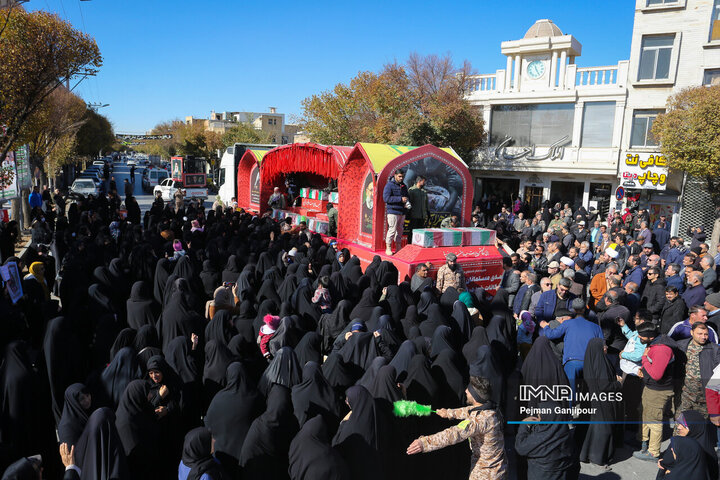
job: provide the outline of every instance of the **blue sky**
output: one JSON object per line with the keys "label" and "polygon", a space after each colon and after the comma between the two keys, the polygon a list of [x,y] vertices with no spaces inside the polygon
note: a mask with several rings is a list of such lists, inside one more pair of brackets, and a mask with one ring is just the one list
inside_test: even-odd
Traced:
{"label": "blue sky", "polygon": [[500,41],[519,39],[538,18],[550,18],[567,34],[573,34],[583,45],[583,55],[576,60],[579,66],[613,65],[629,56],[635,2],[628,0],[606,0],[602,2],[538,0],[443,2],[394,0],[353,2],[266,2],[238,0],[173,1],[145,0],[31,0],[25,5],[28,10],[40,9],[54,12],[96,38],[105,62],[98,77],[86,80],[75,90],[88,102],[109,103],[101,112],[109,117],[118,133],[143,133],[159,122],[191,115],[206,118],[210,111],[266,111],[270,105],[289,115],[301,115],[301,99],[350,80],[359,70],[379,71],[388,61],[403,61],[414,51],[424,54],[450,52],[458,64],[467,58],[478,73],[490,73],[505,67],[505,57],[500,54]]}

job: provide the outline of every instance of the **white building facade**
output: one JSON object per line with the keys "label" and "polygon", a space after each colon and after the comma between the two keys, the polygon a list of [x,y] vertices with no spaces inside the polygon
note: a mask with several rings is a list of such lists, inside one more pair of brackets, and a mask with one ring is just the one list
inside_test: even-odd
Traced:
{"label": "white building facade", "polygon": [[[667,172],[658,144],[649,131],[656,116],[665,111],[668,97],[685,88],[720,84],[720,0],[636,0],[636,4],[627,87],[628,92],[618,181],[630,192],[641,195],[641,203],[648,206],[652,215],[663,213],[674,216],[673,228],[683,235],[688,226],[703,224],[710,229],[715,216],[703,180],[685,176],[680,172]],[[644,180],[640,182],[644,173],[652,180],[665,176],[666,182]],[[659,161],[661,165],[647,165]],[[637,161],[639,165],[626,165]],[[633,171],[641,177],[635,179]]]}
{"label": "white building facade", "polygon": [[612,66],[578,68],[575,62],[582,52],[582,46],[574,36],[565,34],[549,20],[538,20],[521,40],[503,42],[500,49],[507,58],[506,68],[493,74],[473,76],[468,100],[482,110],[488,137],[488,147],[482,149],[470,165],[475,181],[475,203],[494,199],[498,202],[510,204],[518,195],[529,202],[533,212],[545,201],[570,203],[574,208],[594,206],[606,214],[611,207],[611,199],[618,184],[618,163],[620,156],[623,123],[628,91],[626,83],[629,62],[625,59]]}
{"label": "white building facade", "polygon": [[[611,66],[578,68],[575,61],[581,54],[581,44],[571,35],[566,35],[549,20],[538,20],[521,40],[503,42],[500,49],[507,58],[506,68],[493,74],[472,76],[468,100],[482,110],[488,136],[488,147],[481,149],[470,165],[476,183],[475,204],[495,197],[499,203],[510,204],[518,195],[529,201],[533,211],[543,200],[569,202],[574,208],[596,206],[604,213],[627,206],[631,197],[650,209],[653,218],[663,213],[674,215],[673,230],[684,230],[690,224],[711,226],[714,216],[702,180],[687,178],[681,173],[670,173],[651,130],[654,119],[665,110],[668,97],[684,88],[720,83],[720,0],[636,0],[636,5],[630,58]],[[618,185],[623,187],[626,196],[619,202],[615,195]]]}

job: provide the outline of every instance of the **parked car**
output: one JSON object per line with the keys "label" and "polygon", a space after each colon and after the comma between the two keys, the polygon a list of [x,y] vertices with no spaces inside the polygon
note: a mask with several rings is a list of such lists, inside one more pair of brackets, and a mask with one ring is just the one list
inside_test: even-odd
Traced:
{"label": "parked car", "polygon": [[102,160],[96,160],[92,162],[92,165],[95,166],[104,167],[106,163]]}
{"label": "parked car", "polygon": [[92,195],[98,196],[100,190],[97,184],[90,178],[79,178],[75,180],[70,188],[70,192],[74,194],[85,195],[83,196]]}
{"label": "parked car", "polygon": [[137,161],[133,159],[128,159],[127,164],[128,167],[132,166],[136,166],[137,165]]}
{"label": "parked car", "polygon": [[164,180],[168,178],[169,176],[168,172],[163,169],[157,169],[152,168],[144,170],[142,178],[142,186],[143,190],[148,192],[151,191]]}

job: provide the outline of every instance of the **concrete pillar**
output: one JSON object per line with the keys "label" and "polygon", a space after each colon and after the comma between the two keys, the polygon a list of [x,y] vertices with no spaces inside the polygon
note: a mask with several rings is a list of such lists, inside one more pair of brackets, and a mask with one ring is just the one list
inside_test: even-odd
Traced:
{"label": "concrete pillar", "polygon": [[559,88],[564,89],[565,87],[566,68],[567,52],[562,50],[560,58],[559,81]]}
{"label": "concrete pillar", "polygon": [[550,66],[550,85],[551,89],[556,87],[557,64],[557,51],[553,51],[552,54]]}
{"label": "concrete pillar", "polygon": [[514,73],[514,87],[515,91],[519,91],[520,89],[521,64],[521,57],[518,55],[516,55],[514,60],[515,64]]}
{"label": "concrete pillar", "polygon": [[504,91],[510,91],[512,85],[513,61],[512,56],[508,55],[507,59],[506,68]]}

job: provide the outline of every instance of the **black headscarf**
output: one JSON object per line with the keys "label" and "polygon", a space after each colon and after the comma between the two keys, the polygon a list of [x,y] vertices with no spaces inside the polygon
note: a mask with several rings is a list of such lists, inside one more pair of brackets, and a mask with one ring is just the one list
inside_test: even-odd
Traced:
{"label": "black headscarf", "polygon": [[156,451],[159,432],[153,407],[148,400],[148,395],[150,391],[150,386],[145,380],[134,380],[129,383],[122,396],[116,414],[116,427],[126,455],[130,456],[133,451],[139,446],[144,450]]}
{"label": "black headscarf", "polygon": [[388,285],[385,297],[381,305],[391,314],[394,325],[400,325],[400,322],[405,315],[408,306],[402,293],[398,285]]}
{"label": "black headscarf", "polygon": [[476,359],[478,348],[483,345],[489,345],[490,343],[486,331],[484,327],[479,326],[474,328],[470,340],[462,347],[462,353],[468,365],[471,365]]}
{"label": "black headscarf", "polygon": [[338,398],[330,384],[326,380],[318,363],[309,361],[303,368],[302,376],[303,380],[292,388],[292,401],[296,417],[301,427],[308,419],[321,414],[329,426],[334,430],[339,422],[342,408]]}
{"label": "black headscarf", "polygon": [[307,332],[301,339],[294,350],[297,356],[299,363],[304,366],[308,362],[315,362],[319,364],[322,363],[322,357],[321,346],[322,338],[317,332]]}
{"label": "black headscarf", "polygon": [[205,427],[196,427],[188,432],[185,437],[182,454],[182,463],[191,469],[186,480],[200,480],[202,476],[206,474],[214,480],[221,480],[225,478],[224,473],[220,465],[214,458],[212,454],[212,436],[210,430]]}
{"label": "black headscarf", "polygon": [[139,379],[142,374],[138,364],[136,353],[132,347],[124,347],[115,356],[112,361],[104,370],[101,375],[100,382],[103,396],[109,401],[112,408],[116,408],[120,401],[120,399],[127,386],[132,380]]}
{"label": "black headscarf", "polygon": [[373,333],[369,332],[355,332],[342,347],[338,353],[341,357],[346,365],[356,371],[355,376],[356,380],[360,378],[366,369],[369,368],[374,358],[378,356],[377,347]]}
{"label": "black headscarf", "polygon": [[405,340],[400,346],[397,352],[389,364],[395,368],[397,376],[397,381],[403,383],[406,377],[411,360],[418,352],[414,342],[410,340]]}
{"label": "black headscarf", "polygon": [[154,277],[154,298],[158,305],[162,305],[165,294],[165,290],[168,278],[172,269],[174,267],[167,258],[160,258],[157,262]]}
{"label": "black headscarf", "polygon": [[108,408],[99,408],[90,415],[86,427],[75,448],[76,465],[82,470],[83,479],[95,480],[118,479],[129,478],[129,472],[127,467],[126,456],[115,425],[115,414]]}
{"label": "black headscarf", "polygon": [[205,344],[205,361],[203,375],[203,382],[204,388],[208,402],[219,391],[225,386],[225,375],[229,364],[233,361],[234,357],[226,345],[215,340],[211,340]]}
{"label": "black headscarf", "polygon": [[396,379],[396,373],[395,368],[390,365],[385,365],[380,368],[369,391],[375,399],[383,401],[387,403],[387,409],[394,402],[402,399],[402,391],[398,385]]}
{"label": "black headscarf", "polygon": [[[186,336],[188,339],[194,333],[200,336],[204,334],[204,320],[198,313],[194,311],[185,291],[181,290],[186,287],[180,287],[180,290],[173,294],[168,303],[164,308],[159,323],[158,328],[162,341],[162,348],[165,349],[169,343],[177,336]],[[176,281],[178,285],[185,285],[183,278]]]}
{"label": "black headscarf", "polygon": [[191,342],[186,336],[178,336],[169,343],[164,352],[165,359],[171,368],[176,372],[183,383],[196,382],[199,378],[199,366],[194,355],[191,354]]}
{"label": "black headscarf", "polygon": [[[671,438],[670,447],[675,454],[673,466],[670,472],[665,475],[665,480],[695,479],[700,480],[709,480],[713,479],[710,474],[707,455],[699,443],[692,438],[679,436],[675,436]],[[710,460],[717,462],[716,457]]]}
{"label": "black headscarf", "polygon": [[223,310],[217,310],[211,321],[205,326],[205,342],[209,342],[212,339],[227,345],[232,337],[237,333],[233,320],[232,313],[228,310],[221,309]]}
{"label": "black headscarf", "polygon": [[435,330],[432,336],[431,351],[431,359],[435,359],[442,351],[446,350],[457,351],[457,342],[452,329],[448,326],[440,325]]}
{"label": "black headscarf", "polygon": [[351,303],[347,300],[341,300],[332,313],[322,315],[319,322],[318,332],[322,337],[322,353],[329,353],[335,339],[346,327],[350,321],[350,313],[352,309]]}
{"label": "black headscarf", "polygon": [[383,411],[367,389],[361,386],[353,386],[348,389],[346,393],[348,403],[352,411],[349,418],[342,422],[333,440],[333,446],[337,448],[350,467],[352,478],[364,479],[373,478],[384,478],[383,458],[388,440],[386,429],[390,420],[387,416],[388,412]]}
{"label": "black headscarf", "polygon": [[[236,282],[240,274],[240,271],[237,264],[237,259],[236,255],[230,255],[227,260],[224,270],[222,271],[221,278],[222,283],[231,282]],[[212,291],[219,285],[215,284]]]}
{"label": "black headscarf", "polygon": [[302,368],[299,363],[294,351],[291,347],[283,347],[277,353],[272,360],[263,374],[259,383],[258,388],[261,392],[267,395],[272,385],[276,384],[284,386],[289,389],[301,382]]}
{"label": "black headscarf", "polygon": [[320,318],[320,311],[318,305],[312,302],[313,293],[312,282],[308,279],[303,279],[298,286],[291,298],[291,305],[300,318],[302,326],[308,330],[315,330],[317,327],[317,323]]}
{"label": "black headscarf", "polygon": [[363,292],[359,302],[352,310],[349,317],[353,320],[358,319],[365,321],[369,320],[373,311],[377,306],[377,300],[379,296],[376,289],[366,288]]}
{"label": "black headscarf", "polygon": [[409,338],[410,330],[414,327],[419,327],[419,321],[417,313],[417,307],[414,305],[409,305],[406,310],[405,315],[401,322],[403,332],[406,338]]}
{"label": "black headscarf", "polygon": [[492,346],[484,345],[478,348],[475,360],[470,366],[469,371],[470,375],[487,379],[490,383],[491,387],[491,398],[496,407],[503,406],[505,389],[505,379],[502,366],[502,359],[498,353],[497,349]]}
{"label": "black headscarf", "polygon": [[299,430],[297,420],[293,414],[290,389],[282,385],[273,385],[268,394],[266,411],[252,423],[245,440],[241,454],[241,465],[243,469],[243,478],[248,479],[284,478],[287,474],[288,466],[288,453],[291,440]]}
{"label": "black headscarf", "polygon": [[[277,351],[286,346],[296,348],[300,341],[304,331],[299,325],[299,321],[296,315],[282,317],[280,324],[268,343],[268,350],[271,355],[275,355]],[[315,332],[307,332],[311,334]]]}
{"label": "black headscarf", "polygon": [[249,373],[242,363],[234,362],[228,366],[226,375],[227,381],[226,387],[215,395],[208,408],[204,421],[206,426],[211,430],[216,441],[215,447],[216,451],[229,455],[239,461],[242,447],[253,420],[264,412],[264,400],[251,381]]}
{"label": "black headscarf", "polygon": [[384,357],[380,356],[373,359],[373,360],[370,366],[359,380],[354,384],[362,386],[371,391],[376,377],[378,372],[380,368],[388,364],[388,360]]}
{"label": "black headscarf", "polygon": [[452,350],[446,349],[439,353],[433,363],[431,369],[439,385],[441,392],[441,402],[446,405],[452,408],[463,406],[465,403],[465,390],[468,383],[468,366],[466,365],[463,357]]}
{"label": "black headscarf", "polygon": [[305,423],[290,444],[289,453],[289,474],[293,480],[313,480],[317,479],[330,480],[349,480],[351,476],[348,466],[338,451],[332,448],[330,444],[330,438],[326,424],[321,416],[316,416]]}
{"label": "black headscarf", "polygon": [[419,326],[421,334],[426,337],[431,338],[438,327],[442,325],[446,325],[446,321],[439,304],[430,304],[426,311],[426,319],[421,322]]}
{"label": "black headscarf", "polygon": [[74,334],[70,320],[65,317],[58,317],[51,320],[47,325],[43,344],[43,349],[46,365],[46,369],[50,384],[51,401],[56,423],[60,421],[65,390],[72,384],[82,380],[84,376],[82,362],[83,351],[80,346],[80,342]]}
{"label": "black headscarf", "polygon": [[439,399],[440,390],[438,385],[431,372],[430,366],[426,357],[421,354],[416,354],[410,361],[408,368],[408,372],[403,384],[406,388],[406,393],[408,400],[413,400],[426,405],[435,405]]}
{"label": "black headscarf", "polygon": [[135,330],[139,330],[142,326],[147,325],[155,326],[159,315],[159,310],[158,305],[153,300],[151,296],[148,283],[143,281],[139,281],[134,283],[131,289],[130,296],[126,302],[127,318],[128,325]]}
{"label": "black headscarf", "polygon": [[461,343],[464,344],[468,342],[472,335],[474,326],[470,315],[466,305],[458,300],[453,303],[452,310],[452,318],[455,324],[454,327],[461,335]]}
{"label": "black headscarf", "polygon": [[565,471],[572,465],[574,448],[572,431],[565,422],[570,422],[569,415],[556,413],[562,405],[556,402],[548,401],[539,403],[539,408],[548,413],[543,413],[539,416],[544,423],[532,424],[521,424],[515,439],[515,448],[518,454],[527,458],[535,463],[546,466],[548,471]]}
{"label": "black headscarf", "polygon": [[121,349],[125,347],[133,347],[136,334],[135,330],[131,328],[123,328],[117,335],[110,349],[110,359],[112,360]]}
{"label": "black headscarf", "polygon": [[79,397],[81,393],[85,394],[89,393],[84,384],[76,383],[69,386],[65,392],[65,401],[61,419],[58,425],[58,437],[59,443],[66,443],[69,445],[75,445],[80,437],[87,423],[90,412],[82,408]]}
{"label": "black headscarf", "polygon": [[[212,297],[215,290],[222,282],[222,274],[215,269],[211,260],[204,260],[202,270],[199,275],[200,280],[203,284],[203,288],[206,297]],[[230,282],[234,282],[239,274],[229,281]]]}
{"label": "black headscarf", "polygon": [[437,304],[437,299],[433,293],[429,291],[425,291],[420,295],[420,299],[417,305],[417,314],[420,321],[427,319],[427,314],[428,308],[432,305]]}

